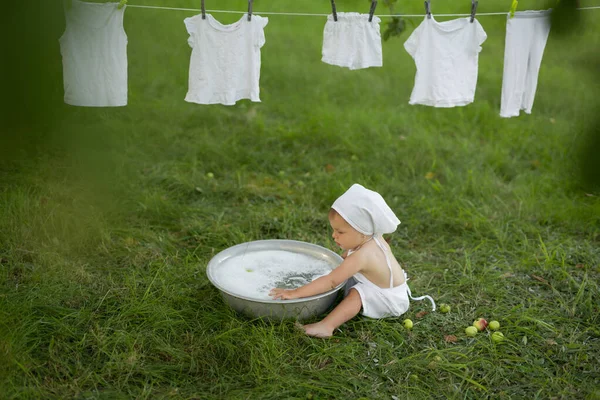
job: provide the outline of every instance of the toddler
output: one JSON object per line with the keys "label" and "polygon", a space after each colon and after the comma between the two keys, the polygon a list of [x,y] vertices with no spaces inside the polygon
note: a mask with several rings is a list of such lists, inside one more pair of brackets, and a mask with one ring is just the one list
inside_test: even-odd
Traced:
{"label": "toddler", "polygon": [[300,325],[307,335],[318,337],[329,337],[337,327],[357,315],[362,310],[363,315],[373,318],[400,316],[409,309],[409,297],[415,300],[429,299],[435,312],[435,303],[430,296],[413,298],[407,283],[407,277],[381,234],[393,233],[400,222],[380,194],[355,184],[334,202],[329,213],[329,222],[333,229],[332,239],[344,250],[342,256],[345,260],[329,274],[296,289],[290,290],[275,288],[269,292],[274,299],[293,299],[311,296],[327,292],[346,280],[345,298],[322,321],[312,324]]}

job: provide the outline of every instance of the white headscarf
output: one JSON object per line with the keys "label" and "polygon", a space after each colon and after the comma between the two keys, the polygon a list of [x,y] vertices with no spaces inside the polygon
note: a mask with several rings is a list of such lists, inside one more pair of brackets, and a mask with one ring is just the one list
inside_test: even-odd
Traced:
{"label": "white headscarf", "polygon": [[342,195],[333,203],[332,208],[337,211],[340,216],[359,232],[365,235],[372,236],[378,234],[393,233],[401,222],[387,204],[380,194],[365,188],[359,184],[354,184]]}

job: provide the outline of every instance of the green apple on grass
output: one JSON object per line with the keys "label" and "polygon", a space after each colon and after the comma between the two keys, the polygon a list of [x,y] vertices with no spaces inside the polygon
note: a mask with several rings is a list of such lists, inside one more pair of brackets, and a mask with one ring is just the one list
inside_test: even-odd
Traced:
{"label": "green apple on grass", "polygon": [[405,328],[411,330],[413,326],[413,322],[409,319],[405,319],[403,322],[403,324]]}
{"label": "green apple on grass", "polygon": [[465,334],[470,337],[474,337],[478,333],[478,329],[477,328],[473,326],[470,326],[465,329]]}
{"label": "green apple on grass", "polygon": [[494,320],[495,321],[491,321],[488,325],[489,329],[495,331],[499,329],[500,325],[500,323],[499,322]]}
{"label": "green apple on grass", "polygon": [[501,332],[497,331],[495,332],[493,332],[491,336],[492,341],[496,343],[500,343],[500,342],[504,341],[504,336]]}

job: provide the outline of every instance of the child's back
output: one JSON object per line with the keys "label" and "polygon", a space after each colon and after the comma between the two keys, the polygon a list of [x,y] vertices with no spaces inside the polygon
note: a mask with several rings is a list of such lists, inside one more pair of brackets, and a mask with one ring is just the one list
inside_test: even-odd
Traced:
{"label": "child's back", "polygon": [[[360,273],[371,282],[381,288],[390,288],[390,268],[393,276],[392,287],[395,287],[405,283],[405,278],[404,271],[399,264],[386,241],[379,235],[377,239],[384,249],[385,254],[374,240],[370,240],[361,246],[361,248],[351,253],[346,257],[352,257],[359,258],[362,266]],[[389,268],[385,255],[389,261]]]}

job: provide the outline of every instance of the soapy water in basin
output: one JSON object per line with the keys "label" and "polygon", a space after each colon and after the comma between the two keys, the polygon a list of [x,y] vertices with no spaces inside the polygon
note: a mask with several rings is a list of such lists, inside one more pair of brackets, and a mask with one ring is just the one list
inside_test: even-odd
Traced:
{"label": "soapy water in basin", "polygon": [[246,297],[263,300],[273,299],[269,294],[272,288],[294,289],[304,285],[316,279],[321,276],[329,274],[335,266],[328,262],[308,255],[288,251],[274,250],[267,251],[255,251],[227,259],[216,269],[214,278],[217,283],[231,293]]}

